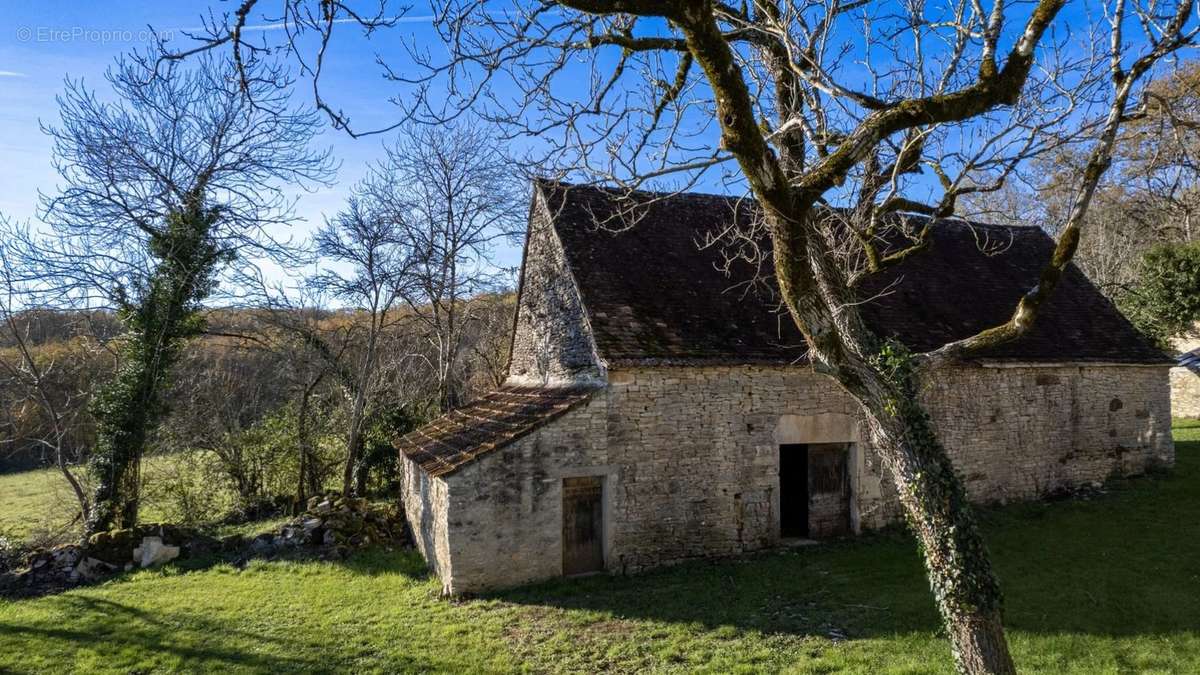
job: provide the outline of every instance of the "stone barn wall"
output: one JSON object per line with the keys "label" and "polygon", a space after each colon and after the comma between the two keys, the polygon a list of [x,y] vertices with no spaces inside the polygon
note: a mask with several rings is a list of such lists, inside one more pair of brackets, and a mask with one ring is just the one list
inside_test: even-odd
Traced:
{"label": "stone barn wall", "polygon": [[444,588],[448,591],[452,582],[448,536],[449,510],[448,486],[444,479],[431,477],[414,462],[401,455],[400,459],[402,476],[401,499],[415,545],[438,578],[442,580]]}
{"label": "stone barn wall", "polygon": [[1170,394],[1165,367],[1137,366],[1017,367],[957,368],[944,371],[925,385],[924,398],[943,442],[950,451],[973,499],[984,501],[1000,501],[1028,499],[1114,476],[1135,475],[1154,465],[1173,465],[1174,447],[1171,433]]}
{"label": "stone barn wall", "polygon": [[1173,416],[1183,418],[1200,418],[1200,374],[1184,367],[1175,367],[1170,370],[1171,399]]}
{"label": "stone barn wall", "polygon": [[[858,436],[855,405],[829,381],[802,368],[708,367],[631,369],[609,372],[610,384],[577,409],[446,477],[449,571],[438,571],[449,592],[461,593],[514,585],[561,575],[562,477],[593,475],[604,477],[606,566],[612,572],[632,572],[697,557],[730,555],[774,546],[778,541],[778,448],[779,444],[858,441],[851,451],[852,518],[856,529],[882,526],[899,516],[898,505],[875,456]],[[1055,367],[955,368],[938,373],[924,393],[937,427],[975,500],[990,501],[1033,498],[1066,487],[1144,471],[1148,465],[1173,462],[1167,378],[1163,367]],[[436,550],[437,563],[445,565],[445,554]],[[409,480],[405,491],[415,492],[418,486]]]}

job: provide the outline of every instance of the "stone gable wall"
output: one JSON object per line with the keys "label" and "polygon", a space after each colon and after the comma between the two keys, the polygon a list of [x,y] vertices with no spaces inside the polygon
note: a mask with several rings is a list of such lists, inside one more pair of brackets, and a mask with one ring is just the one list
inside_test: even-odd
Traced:
{"label": "stone gable wall", "polygon": [[401,499],[415,545],[436,575],[441,579],[445,590],[449,592],[453,578],[448,539],[449,525],[449,492],[447,484],[442,478],[431,477],[414,462],[401,455],[400,459],[402,476]]}
{"label": "stone gable wall", "polygon": [[508,375],[512,379],[526,383],[541,383],[600,378],[602,374],[587,325],[582,303],[569,271],[563,248],[546,214],[540,194],[535,200],[527,234],[526,250]]}
{"label": "stone gable wall", "polygon": [[1173,416],[1183,418],[1200,418],[1200,374],[1183,367],[1175,367],[1170,370],[1170,381]]}
{"label": "stone gable wall", "polygon": [[[875,528],[898,519],[899,507],[876,457],[858,436],[856,407],[831,381],[801,368],[650,368],[609,372],[610,385],[576,410],[446,478],[449,489],[447,515],[450,591],[461,594],[561,575],[561,478],[588,475],[604,476],[606,564],[611,572],[632,572],[697,557],[737,554],[776,545],[778,538],[778,448],[779,444],[858,441],[851,449],[852,518],[859,529]],[[1111,476],[1137,474],[1149,466],[1174,462],[1166,370],[1135,367],[1025,367],[1021,368],[955,368],[938,373],[923,393],[939,431],[964,477],[972,498],[983,502],[1026,499]]]}

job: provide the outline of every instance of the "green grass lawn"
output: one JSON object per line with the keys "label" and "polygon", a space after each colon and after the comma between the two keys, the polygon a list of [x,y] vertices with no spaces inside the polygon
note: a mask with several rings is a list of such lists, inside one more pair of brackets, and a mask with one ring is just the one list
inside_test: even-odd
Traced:
{"label": "green grass lawn", "polygon": [[[50,468],[0,475],[0,534],[24,538],[58,534],[69,527],[78,509],[76,498],[58,469]],[[170,509],[163,496],[151,492],[142,505],[141,517],[146,523],[165,519]],[[144,472],[150,477],[172,470],[174,458],[167,456],[152,456],[145,459]],[[85,467],[77,467],[74,472],[81,481],[87,479]]]}
{"label": "green grass lawn", "polygon": [[[305,671],[599,671],[756,672],[767,671],[950,672],[951,664],[914,545],[901,534],[881,534],[854,541],[732,561],[692,564],[631,578],[603,577],[557,582],[462,603],[437,599],[438,586],[413,553],[373,552],[344,563],[255,562],[242,571],[229,566],[140,572],[99,586],[33,600],[0,601],[0,672]],[[1178,467],[1171,475],[1129,481],[1094,500],[1022,505],[982,513],[988,540],[1008,597],[1006,621],[1017,664],[1024,673],[1200,672],[1200,448],[1200,423],[1177,426]]]}
{"label": "green grass lawn", "polygon": [[46,469],[18,473],[0,474],[0,535],[6,534],[23,538],[40,529],[61,528],[71,517],[61,515],[69,510],[71,492],[57,470]]}

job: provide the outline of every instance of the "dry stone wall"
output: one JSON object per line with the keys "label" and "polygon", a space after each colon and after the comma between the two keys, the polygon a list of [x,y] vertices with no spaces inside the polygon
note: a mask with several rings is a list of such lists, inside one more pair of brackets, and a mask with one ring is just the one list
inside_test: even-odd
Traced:
{"label": "dry stone wall", "polygon": [[1200,374],[1183,367],[1174,367],[1170,372],[1171,401],[1174,416],[1184,418],[1200,418]]}
{"label": "dry stone wall", "polygon": [[[604,477],[605,564],[612,572],[630,572],[698,557],[730,555],[774,546],[778,540],[779,444],[854,442],[849,458],[854,528],[874,528],[896,520],[900,510],[878,460],[857,432],[855,405],[829,381],[802,368],[716,367],[710,368],[647,368],[609,372],[610,383],[581,407],[445,478],[446,551],[432,545],[436,570],[450,592],[459,593],[516,585],[561,574],[562,478],[589,475]],[[1174,461],[1166,370],[1136,367],[1058,367],[982,368],[952,368],[930,379],[923,393],[942,438],[966,480],[972,499],[987,501],[1025,499]],[[405,491],[444,494],[409,479]],[[419,547],[423,529],[413,526]]]}
{"label": "dry stone wall", "polygon": [[1174,461],[1174,447],[1171,435],[1170,392],[1164,367],[1086,366],[1082,367],[1032,367],[956,368],[940,373],[924,385],[923,395],[938,430],[974,500],[993,501],[1028,499],[1115,476],[1138,474],[1155,465],[1171,465]]}

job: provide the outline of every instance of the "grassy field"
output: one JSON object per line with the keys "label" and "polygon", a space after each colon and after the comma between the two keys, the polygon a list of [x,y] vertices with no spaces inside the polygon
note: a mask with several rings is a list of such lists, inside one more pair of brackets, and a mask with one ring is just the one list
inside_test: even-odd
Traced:
{"label": "grassy field", "polygon": [[57,470],[46,469],[18,473],[0,474],[0,535],[6,534],[24,538],[37,530],[61,528],[70,518],[63,519],[61,514],[70,511],[71,492]]}
{"label": "grassy field", "polygon": [[[0,533],[21,538],[58,534],[69,526],[79,507],[73,493],[58,469],[41,469],[17,473],[0,474]],[[142,503],[142,520],[153,522],[168,518],[172,510],[165,496],[151,492]],[[151,478],[173,469],[174,458],[166,456],[151,456],[146,459],[143,471]],[[81,467],[74,470],[80,480],[86,480],[86,471]]]}
{"label": "grassy field", "polygon": [[[0,672],[315,671],[629,672],[643,670],[687,672],[950,672],[951,665],[913,543],[900,534],[882,534],[849,542],[731,561],[693,564],[631,578],[600,577],[563,581],[464,602],[437,600],[437,585],[414,554],[374,552],[343,563],[257,562],[242,570],[227,566],[142,572],[99,586],[35,600],[0,602]],[[1006,623],[1020,670],[1053,673],[1200,672],[1200,424],[1177,426],[1178,467],[1171,475],[1130,481],[1093,500],[1016,506],[982,513],[987,536],[1008,597]]]}

